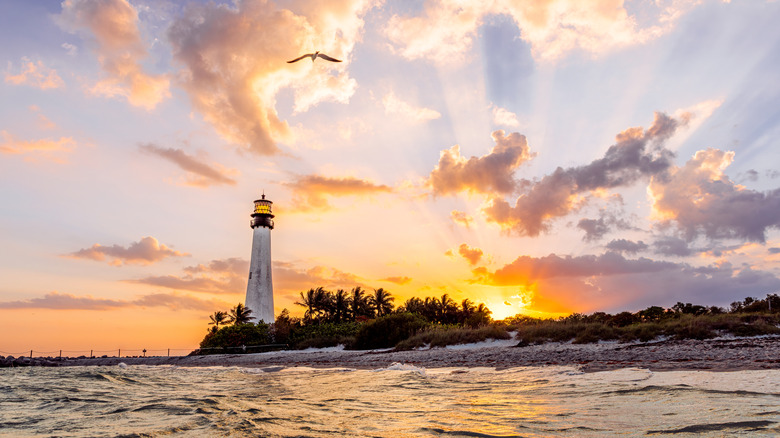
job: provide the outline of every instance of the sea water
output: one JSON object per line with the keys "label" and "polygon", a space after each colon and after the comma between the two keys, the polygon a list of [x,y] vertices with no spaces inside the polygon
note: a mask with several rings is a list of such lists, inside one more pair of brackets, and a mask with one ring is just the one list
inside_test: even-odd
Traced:
{"label": "sea water", "polygon": [[584,374],[574,367],[531,367],[500,370],[485,368],[424,369],[403,363],[376,370],[322,369],[270,367],[257,369],[229,367],[194,368],[135,366],[0,369],[0,436],[17,437],[34,436],[91,437],[226,436],[315,437],[338,436],[394,437],[419,436],[469,437],[632,436],[780,436],[780,370],[723,372],[690,371],[656,372],[635,368]]}

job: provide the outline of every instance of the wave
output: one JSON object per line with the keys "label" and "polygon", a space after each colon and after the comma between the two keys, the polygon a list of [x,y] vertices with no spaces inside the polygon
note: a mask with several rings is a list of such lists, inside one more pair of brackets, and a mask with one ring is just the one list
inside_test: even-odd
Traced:
{"label": "wave", "polygon": [[650,430],[645,433],[649,435],[656,434],[696,433],[713,432],[740,429],[746,431],[757,431],[765,429],[766,427],[776,423],[773,421],[761,420],[763,421],[746,421],[722,423],[710,423],[687,426],[679,429],[655,430]]}
{"label": "wave", "polygon": [[447,430],[439,428],[426,428],[424,427],[419,430],[426,432],[431,432],[436,433],[442,435],[448,435],[461,436],[481,438],[525,438],[521,435],[497,435],[478,432],[458,430]]}
{"label": "wave", "polygon": [[427,372],[426,368],[414,366],[414,365],[396,362],[385,368],[380,368],[371,371],[377,372],[384,371],[407,371],[416,373],[424,377],[427,377]]}
{"label": "wave", "polygon": [[699,388],[688,385],[681,384],[681,385],[666,386],[650,385],[642,387],[621,389],[604,392],[604,396],[611,394],[618,395],[633,394],[649,392],[662,392],[666,393],[681,392],[699,392],[707,394],[729,395],[748,396],[755,396],[766,397],[764,396],[780,397],[780,394],[741,390],[723,390]]}

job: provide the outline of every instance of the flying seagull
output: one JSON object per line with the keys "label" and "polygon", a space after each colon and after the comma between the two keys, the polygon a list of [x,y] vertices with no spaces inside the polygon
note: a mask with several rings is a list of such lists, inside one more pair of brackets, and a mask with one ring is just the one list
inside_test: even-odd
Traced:
{"label": "flying seagull", "polygon": [[342,62],[342,61],[320,53],[318,50],[317,52],[308,54],[305,54],[295,59],[286,62],[289,63],[293,63],[305,58],[310,57],[312,61],[313,62],[318,57],[328,61],[335,62]]}

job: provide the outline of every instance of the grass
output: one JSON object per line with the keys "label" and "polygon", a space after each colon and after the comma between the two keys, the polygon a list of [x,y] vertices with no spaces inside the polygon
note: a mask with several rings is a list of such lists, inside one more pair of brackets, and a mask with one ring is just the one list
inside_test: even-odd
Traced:
{"label": "grass", "polygon": [[657,322],[637,322],[622,326],[614,326],[605,322],[564,319],[565,320],[525,320],[512,326],[517,332],[516,337],[522,345],[552,342],[594,343],[600,341],[618,340],[623,342],[638,341],[644,342],[663,337],[678,339],[710,339],[721,335],[752,336],[780,334],[780,317],[776,314],[732,314],[703,315],[697,316],[684,314],[673,316]]}
{"label": "grass", "polygon": [[482,326],[484,327],[474,328],[439,327],[426,330],[410,337],[400,342],[396,346],[396,350],[409,350],[422,347],[428,345],[431,347],[444,347],[448,345],[466,344],[480,342],[490,339],[510,339],[510,336],[504,327],[494,325]]}

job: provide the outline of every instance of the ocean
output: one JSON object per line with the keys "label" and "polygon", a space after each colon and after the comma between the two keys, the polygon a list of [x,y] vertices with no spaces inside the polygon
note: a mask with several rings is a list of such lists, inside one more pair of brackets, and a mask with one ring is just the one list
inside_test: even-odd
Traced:
{"label": "ocean", "polygon": [[530,367],[499,370],[488,368],[422,368],[401,364],[374,370],[326,369],[267,367],[263,369],[224,367],[120,366],[109,367],[17,368],[0,369],[0,437],[56,436],[61,437],[321,437],[344,436],[367,437],[497,437],[706,436],[780,436],[780,370],[721,372],[693,371],[652,372],[642,368],[586,373],[572,367]]}

